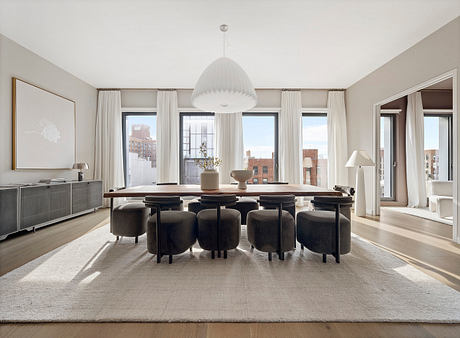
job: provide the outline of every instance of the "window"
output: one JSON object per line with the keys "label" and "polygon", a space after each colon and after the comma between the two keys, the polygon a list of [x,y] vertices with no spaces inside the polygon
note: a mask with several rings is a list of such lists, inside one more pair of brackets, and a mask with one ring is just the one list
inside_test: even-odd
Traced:
{"label": "window", "polygon": [[123,152],[125,183],[127,187],[139,185],[150,185],[156,183],[156,117],[156,113],[138,113],[124,112],[122,115]]}
{"label": "window", "polygon": [[268,179],[267,178],[263,178],[262,182],[263,184],[267,184],[268,183]]}
{"label": "window", "polygon": [[248,182],[256,184],[263,181],[262,177],[258,177],[261,174],[258,167],[262,166],[262,173],[267,181],[276,181],[278,178],[278,117],[277,113],[243,113],[243,125],[244,157],[244,166],[254,170],[254,177]]}
{"label": "window", "polygon": [[200,184],[200,177],[201,169],[196,165],[195,160],[202,158],[200,152],[200,147],[202,143],[206,144],[208,153],[208,156],[215,156],[215,141],[214,118],[214,113],[180,113],[180,152],[181,156],[180,163],[180,184]]}
{"label": "window", "polygon": [[425,158],[426,180],[452,180],[452,114],[425,114],[424,121],[424,146]]}
{"label": "window", "polygon": [[394,188],[395,186],[395,132],[394,134],[395,127],[395,116],[391,114],[381,114],[380,121],[380,166],[379,170],[380,176],[381,198],[383,200],[395,200]]}
{"label": "window", "polygon": [[303,164],[303,183],[326,188],[328,183],[327,176],[327,172],[328,158],[327,154],[328,148],[327,115],[326,113],[304,113],[302,117],[303,137],[303,148],[302,152]]}

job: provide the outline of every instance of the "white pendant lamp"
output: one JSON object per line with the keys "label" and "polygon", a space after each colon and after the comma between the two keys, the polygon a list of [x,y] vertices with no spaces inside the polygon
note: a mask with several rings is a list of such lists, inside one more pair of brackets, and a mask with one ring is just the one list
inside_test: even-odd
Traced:
{"label": "white pendant lamp", "polygon": [[223,48],[224,52],[224,56],[216,60],[207,67],[199,78],[191,97],[193,106],[204,111],[220,113],[230,113],[247,111],[255,106],[257,102],[257,96],[254,88],[248,76],[242,68],[236,62],[225,56],[225,33],[228,29],[228,25],[221,25],[220,29],[224,34]]}

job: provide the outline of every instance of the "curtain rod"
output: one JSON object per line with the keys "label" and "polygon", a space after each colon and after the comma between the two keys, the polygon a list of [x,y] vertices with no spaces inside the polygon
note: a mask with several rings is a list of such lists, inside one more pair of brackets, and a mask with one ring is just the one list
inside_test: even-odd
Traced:
{"label": "curtain rod", "polygon": [[[149,91],[155,90],[158,91],[164,91],[187,90],[193,90],[193,88],[97,88],[98,91],[131,91],[129,90],[136,91],[144,91],[142,90]],[[255,88],[255,90],[276,90],[287,91],[310,90],[317,90],[338,91],[345,91],[345,89],[343,88]]]}

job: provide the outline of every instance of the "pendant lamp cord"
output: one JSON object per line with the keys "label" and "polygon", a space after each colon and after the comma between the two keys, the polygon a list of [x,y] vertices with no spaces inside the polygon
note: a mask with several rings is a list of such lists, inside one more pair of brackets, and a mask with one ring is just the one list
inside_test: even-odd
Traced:
{"label": "pendant lamp cord", "polygon": [[223,56],[226,57],[227,40],[227,36],[226,33],[228,29],[228,25],[224,24],[223,23],[220,27],[220,29],[223,34]]}

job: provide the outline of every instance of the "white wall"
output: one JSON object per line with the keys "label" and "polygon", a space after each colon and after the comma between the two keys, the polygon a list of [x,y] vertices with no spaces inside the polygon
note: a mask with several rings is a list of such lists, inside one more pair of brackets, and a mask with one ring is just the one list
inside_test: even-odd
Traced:
{"label": "white wall", "polygon": [[[152,108],[156,107],[156,99],[157,95],[156,90],[121,90],[122,103],[122,107],[137,108]],[[306,89],[301,91],[302,93],[302,106],[305,108],[326,108],[327,104],[327,94],[328,90],[320,89]],[[280,108],[281,104],[281,90],[277,89],[257,89],[258,101],[256,108]],[[192,90],[186,89],[184,90],[178,90],[178,104],[179,108],[192,108],[191,99]]]}
{"label": "white wall", "polygon": [[77,179],[77,172],[70,170],[12,170],[12,77],[17,77],[51,91],[76,101],[76,160],[80,162],[87,162],[91,168],[85,173],[87,178],[91,178],[94,158],[94,144],[95,116],[98,90],[61,69],[11,40],[0,34],[0,184],[32,182],[36,182],[40,179],[61,177]]}
{"label": "white wall", "polygon": [[[348,142],[349,152],[355,149],[363,149],[373,154],[373,108],[374,104],[415,86],[438,76],[451,70],[460,68],[460,16],[390,61],[375,71],[351,86],[346,91],[347,116],[348,128]],[[371,178],[369,169],[366,173],[366,195],[368,209],[371,202]],[[458,86],[453,98],[458,101],[460,94],[460,89]],[[456,232],[456,225],[454,232],[455,240],[460,243],[460,233]],[[354,178],[354,171],[350,170],[350,179]],[[455,202],[458,213],[460,209],[459,203]],[[456,169],[458,177],[459,170],[458,165]],[[457,143],[457,149],[460,149],[460,144]]]}

